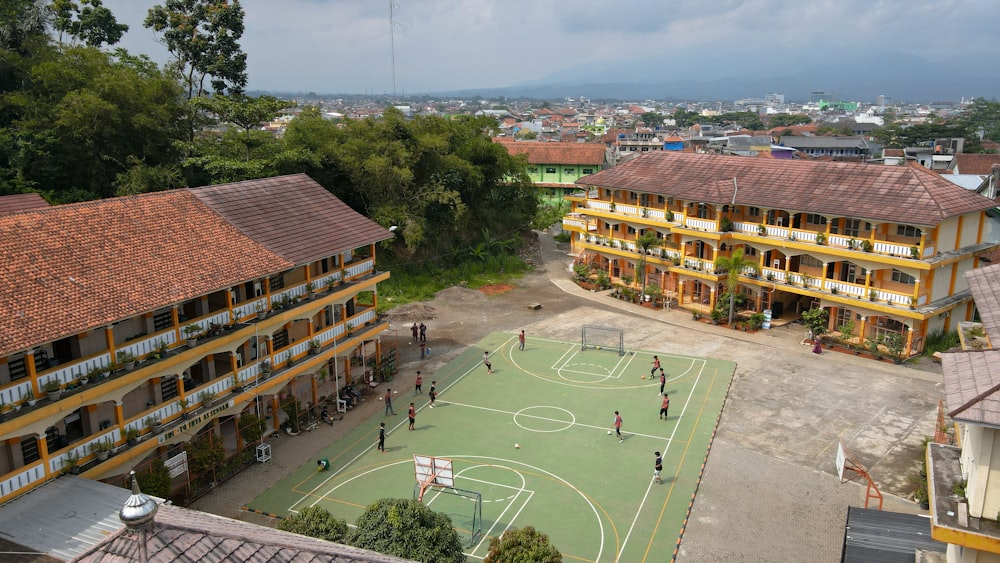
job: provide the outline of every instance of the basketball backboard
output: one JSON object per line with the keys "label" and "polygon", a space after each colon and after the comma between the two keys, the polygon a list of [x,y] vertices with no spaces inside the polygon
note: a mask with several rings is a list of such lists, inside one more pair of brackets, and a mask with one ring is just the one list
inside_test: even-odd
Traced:
{"label": "basketball backboard", "polygon": [[454,487],[454,477],[451,459],[441,458],[430,456],[414,455],[414,461],[415,477],[417,482],[423,484],[430,484],[448,487]]}

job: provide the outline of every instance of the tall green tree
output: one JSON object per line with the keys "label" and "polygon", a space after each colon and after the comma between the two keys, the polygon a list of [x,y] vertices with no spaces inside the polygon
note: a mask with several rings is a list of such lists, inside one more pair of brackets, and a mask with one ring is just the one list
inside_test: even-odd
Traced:
{"label": "tall green tree", "polygon": [[246,56],[238,42],[244,31],[244,12],[238,0],[167,0],[161,5],[157,5],[150,9],[144,21],[144,26],[162,34],[162,42],[176,59],[176,67],[182,79],[188,99],[201,95],[205,92],[207,80],[216,94],[242,93],[247,83]]}
{"label": "tall green tree", "polygon": [[562,563],[562,555],[550,541],[547,535],[543,534],[530,525],[523,528],[510,528],[499,537],[490,537],[489,551],[484,559],[484,563]]}
{"label": "tall green tree", "polygon": [[129,29],[127,25],[118,22],[111,11],[102,5],[102,0],[82,0],[79,4],[71,0],[53,0],[52,5],[54,16],[53,27],[58,33],[58,39],[61,44],[64,33],[75,41],[94,47],[100,47],[104,45],[113,45],[119,42],[124,34]]}
{"label": "tall green tree", "polygon": [[192,107],[215,118],[215,123],[223,125],[222,129],[211,127],[201,130],[189,148],[189,156],[184,163],[197,169],[191,173],[197,177],[199,171],[204,173],[206,183],[224,183],[278,175],[284,171],[297,171],[297,165],[310,159],[311,155],[306,151],[283,142],[271,132],[260,129],[260,125],[272,120],[294,103],[269,96],[249,97],[239,94],[196,97],[190,101]]}
{"label": "tall green tree", "polygon": [[808,115],[800,114],[777,114],[769,117],[768,120],[768,124],[771,128],[782,127],[811,123],[812,119]]}
{"label": "tall green tree", "polygon": [[639,274],[641,278],[642,295],[645,295],[647,279],[647,269],[648,261],[647,257],[649,249],[662,244],[662,240],[658,237],[656,232],[652,230],[648,230],[636,239],[636,244],[640,251],[639,270]]}
{"label": "tall green tree", "polygon": [[739,275],[748,270],[754,273],[759,272],[759,266],[757,262],[751,259],[745,257],[743,248],[737,248],[731,252],[731,256],[718,256],[715,261],[715,268],[719,271],[727,273],[726,282],[729,298],[729,304],[728,323],[732,324],[735,312],[735,298],[737,290],[739,286]]}
{"label": "tall green tree", "polygon": [[419,501],[412,499],[395,499],[385,498],[370,505],[358,519],[355,528],[348,533],[345,543],[355,547],[377,551],[384,554],[420,561],[445,563],[449,562],[464,563],[466,559],[458,536],[448,516],[435,512]]}

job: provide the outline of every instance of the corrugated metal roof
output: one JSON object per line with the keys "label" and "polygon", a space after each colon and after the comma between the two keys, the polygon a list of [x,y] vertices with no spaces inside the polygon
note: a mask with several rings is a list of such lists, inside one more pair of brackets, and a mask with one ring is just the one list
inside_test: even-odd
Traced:
{"label": "corrugated metal roof", "polygon": [[845,531],[842,563],[914,563],[916,549],[944,553],[947,544],[931,539],[930,519],[922,516],[867,509],[849,506]]}

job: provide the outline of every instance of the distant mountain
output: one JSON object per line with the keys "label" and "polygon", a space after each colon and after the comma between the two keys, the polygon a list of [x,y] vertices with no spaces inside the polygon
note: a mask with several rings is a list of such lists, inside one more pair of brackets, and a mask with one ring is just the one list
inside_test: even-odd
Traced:
{"label": "distant mountain", "polygon": [[620,63],[576,67],[555,72],[541,80],[500,88],[485,88],[433,93],[462,97],[481,96],[503,96],[549,99],[584,96],[594,99],[629,99],[732,100],[751,97],[763,97],[766,92],[784,93],[786,101],[807,101],[812,90],[833,91],[842,100],[873,102],[878,95],[884,94],[898,100],[912,102],[953,101],[973,97],[995,98],[1000,92],[1000,74],[988,71],[996,62],[968,53],[949,61],[933,63],[919,57],[892,52],[872,53],[836,53],[836,60],[816,61],[814,57],[797,54],[785,54],[776,49],[773,57],[754,56],[745,61],[732,58],[697,59],[676,57],[660,59],[632,60]]}

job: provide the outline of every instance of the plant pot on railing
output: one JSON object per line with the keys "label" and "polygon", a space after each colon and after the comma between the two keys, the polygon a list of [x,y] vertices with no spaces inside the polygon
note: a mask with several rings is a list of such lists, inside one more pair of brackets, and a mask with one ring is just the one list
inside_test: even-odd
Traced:
{"label": "plant pot on railing", "polygon": [[52,401],[57,401],[61,398],[62,390],[58,381],[55,380],[51,380],[43,386],[43,391],[45,391],[47,397]]}

